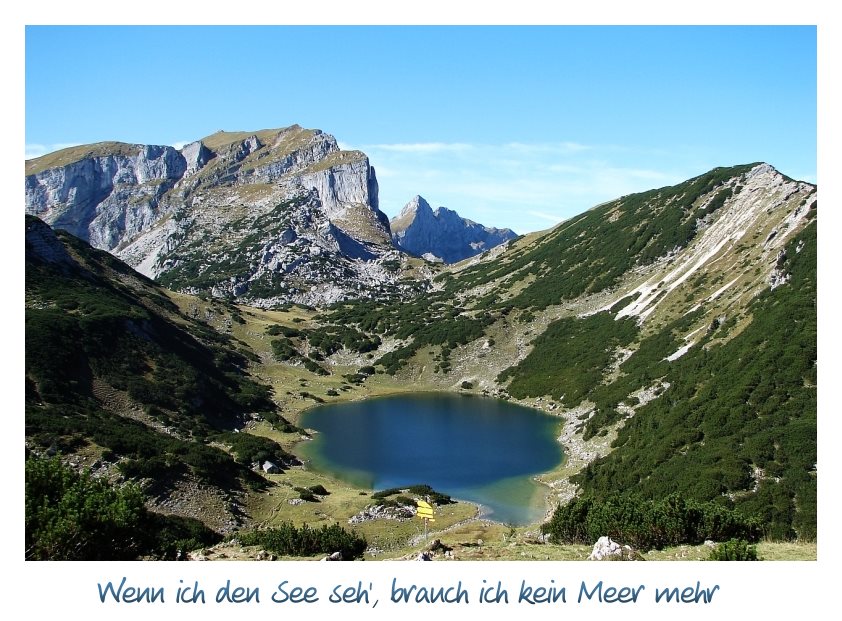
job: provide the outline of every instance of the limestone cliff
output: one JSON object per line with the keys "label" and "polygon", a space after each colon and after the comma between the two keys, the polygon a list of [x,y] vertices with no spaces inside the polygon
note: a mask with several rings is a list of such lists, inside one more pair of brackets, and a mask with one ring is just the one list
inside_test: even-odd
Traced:
{"label": "limestone cliff", "polygon": [[354,297],[372,288],[387,295],[397,288],[397,273],[391,266],[402,257],[392,245],[388,219],[379,209],[377,178],[364,152],[340,150],[334,136],[295,125],[287,128],[244,132],[218,132],[182,147],[134,145],[112,142],[73,147],[26,162],[26,212],[114,254],[143,273],[178,289],[237,297],[261,305],[285,302],[319,303]]}
{"label": "limestone cliff", "polygon": [[136,236],[153,225],[161,216],[160,201],[183,176],[187,169],[185,157],[172,147],[135,145],[116,143],[99,143],[80,147],[74,147],[28,161],[26,165],[26,212],[39,217],[53,226],[66,230],[100,248],[112,251],[126,239]]}

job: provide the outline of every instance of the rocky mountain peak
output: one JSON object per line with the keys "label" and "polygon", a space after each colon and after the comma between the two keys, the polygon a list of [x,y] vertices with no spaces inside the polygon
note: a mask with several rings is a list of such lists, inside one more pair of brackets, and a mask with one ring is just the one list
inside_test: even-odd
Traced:
{"label": "rocky mountain peak", "polygon": [[[378,185],[375,172],[364,152],[341,150],[333,135],[295,125],[283,128],[252,131],[219,131],[177,149],[168,146],[132,145],[114,142],[79,146],[26,163],[26,212],[118,256],[147,276],[167,279],[168,286],[237,297],[246,296],[258,304],[260,300],[317,302],[341,299],[365,283],[386,284],[395,282],[398,276],[377,267],[357,272],[356,262],[378,262],[387,255],[399,256],[392,245],[388,217],[379,210]],[[323,296],[309,294],[321,284],[330,284]],[[260,287],[248,284],[260,278]],[[279,242],[285,251],[273,250]]]}
{"label": "rocky mountain peak", "polygon": [[421,195],[416,195],[405,205],[400,214],[412,214],[420,212],[428,212],[432,215],[433,210],[427,201]]}
{"label": "rocky mountain peak", "polygon": [[406,229],[415,218],[433,217],[433,210],[427,201],[419,195],[416,195],[402,208],[398,216],[390,221],[390,227],[393,235]]}
{"label": "rocky mountain peak", "polygon": [[185,145],[181,150],[181,154],[185,159],[187,166],[185,174],[190,175],[194,174],[208,163],[216,155],[200,140]]}
{"label": "rocky mountain peak", "polygon": [[461,218],[457,212],[442,206],[438,206],[433,212],[433,216],[442,222],[456,222],[461,221],[468,225],[478,224],[468,219]]}
{"label": "rocky mountain peak", "polygon": [[423,197],[415,196],[390,223],[393,243],[400,248],[418,256],[447,263],[454,263],[481,253],[517,236],[509,229],[498,229],[481,225],[459,216],[458,212],[439,206],[434,211]]}

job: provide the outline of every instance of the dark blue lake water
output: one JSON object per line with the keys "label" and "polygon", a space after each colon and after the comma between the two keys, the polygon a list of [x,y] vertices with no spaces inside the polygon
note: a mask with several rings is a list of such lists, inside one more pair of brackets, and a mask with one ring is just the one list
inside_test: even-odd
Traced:
{"label": "dark blue lake water", "polygon": [[547,489],[531,480],[533,475],[551,470],[562,461],[562,450],[556,439],[560,426],[560,420],[531,409],[497,400],[463,395],[418,394],[387,397],[318,407],[303,414],[301,425],[319,431],[313,441],[300,444],[302,455],[315,469],[332,474],[358,485],[378,489],[426,483],[438,491],[483,505],[487,517],[503,523],[526,524],[543,519]]}

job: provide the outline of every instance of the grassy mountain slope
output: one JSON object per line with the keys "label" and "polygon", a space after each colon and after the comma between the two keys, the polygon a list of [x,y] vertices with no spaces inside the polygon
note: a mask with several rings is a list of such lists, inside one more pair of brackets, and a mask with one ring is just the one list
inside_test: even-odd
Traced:
{"label": "grassy mountain slope", "polygon": [[140,145],[111,141],[75,146],[63,149],[25,161],[25,175],[32,175],[52,168],[64,166],[75,163],[87,158],[91,158],[116,155],[123,155],[127,156],[136,154],[144,147]]}
{"label": "grassy mountain slope", "polygon": [[739,193],[741,176],[756,166],[752,164],[728,168],[719,168],[677,185],[623,197],[590,210],[559,225],[535,243],[521,247],[497,261],[469,266],[459,272],[445,288],[460,290],[470,289],[491,283],[513,283],[529,280],[528,284],[503,302],[498,291],[508,287],[498,286],[483,297],[482,304],[541,309],[564,300],[602,291],[617,284],[634,267],[650,264],[670,252],[686,247],[698,233],[699,221],[711,215],[735,192]]}
{"label": "grassy mountain slope", "polygon": [[788,244],[780,263],[792,277],[788,284],[760,294],[749,307],[751,321],[739,334],[724,342],[716,342],[717,334],[734,326],[710,324],[702,344],[669,365],[651,365],[645,370],[652,375],[661,372],[670,385],[659,398],[640,408],[619,432],[612,453],[588,466],[577,478],[585,494],[598,496],[621,489],[655,499],[676,491],[699,500],[720,499],[763,519],[767,535],[775,539],[803,538],[810,541],[816,537],[816,409],[816,227],[814,222]]}
{"label": "grassy mountain slope", "polygon": [[[276,413],[268,387],[253,382],[246,373],[247,351],[202,323],[182,315],[157,286],[112,257],[63,232],[55,233],[39,219],[27,216],[26,291],[26,432],[28,446],[36,452],[75,454],[98,466],[106,477],[145,480],[148,491],[164,512],[201,514],[215,529],[226,529],[238,521],[228,495],[264,485],[264,480],[249,469],[251,461],[242,456],[270,458],[280,464],[293,459],[272,441],[252,441],[247,452],[239,435],[230,433],[256,414],[283,423]],[[200,490],[212,507],[181,506],[171,497],[186,484]]]}

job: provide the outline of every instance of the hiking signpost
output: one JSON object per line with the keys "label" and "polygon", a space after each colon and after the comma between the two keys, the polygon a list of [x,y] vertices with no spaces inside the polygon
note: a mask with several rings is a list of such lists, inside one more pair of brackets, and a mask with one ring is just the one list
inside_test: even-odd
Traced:
{"label": "hiking signpost", "polygon": [[424,519],[424,539],[427,540],[427,528],[428,522],[435,522],[433,508],[428,502],[420,500],[416,500],[417,507],[416,516]]}

